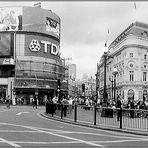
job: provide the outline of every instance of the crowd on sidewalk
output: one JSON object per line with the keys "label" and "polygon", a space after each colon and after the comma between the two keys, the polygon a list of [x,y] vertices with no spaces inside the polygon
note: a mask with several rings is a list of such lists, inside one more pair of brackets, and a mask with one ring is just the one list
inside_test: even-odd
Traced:
{"label": "crowd on sidewalk", "polygon": [[[68,111],[68,113],[72,113],[72,107],[75,103],[82,106],[82,108],[86,110],[90,110],[90,108],[91,108],[96,104],[98,108],[104,107],[102,102],[98,99],[97,103],[96,100],[89,97],[83,98],[85,97],[76,97],[78,96],[73,97],[71,96],[67,97],[63,96],[59,101],[59,98],[56,96],[52,97],[54,98],[48,98],[50,99],[46,100],[48,103],[59,104],[63,104],[64,109],[63,109],[65,112]],[[148,110],[148,101],[145,99],[141,100],[140,98],[138,101],[136,101],[133,99],[129,99],[128,102],[125,102],[123,98],[122,100],[122,97],[118,95],[116,100],[117,101],[111,100],[107,102],[105,107],[113,108],[114,109],[118,108],[126,109],[130,109],[130,117],[133,118],[134,118],[135,114],[133,109]],[[55,106],[54,109],[54,113],[56,112],[57,106]]]}

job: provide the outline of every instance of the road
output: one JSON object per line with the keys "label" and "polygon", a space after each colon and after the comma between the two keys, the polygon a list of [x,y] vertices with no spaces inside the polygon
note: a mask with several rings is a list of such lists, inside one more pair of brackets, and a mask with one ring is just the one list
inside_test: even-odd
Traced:
{"label": "road", "polygon": [[131,148],[139,148],[148,146],[148,137],[135,135],[104,130],[95,129],[68,124],[48,119],[41,116],[39,112],[44,112],[45,108],[43,107],[38,107],[38,109],[34,109],[30,106],[11,106],[10,110],[4,106],[0,106],[0,147],[25,147],[29,148],[33,147],[37,148],[38,147],[42,148],[46,147],[57,148],[81,148],[86,147],[90,148],[101,147],[107,148],[111,147],[118,148],[122,148],[126,147]]}

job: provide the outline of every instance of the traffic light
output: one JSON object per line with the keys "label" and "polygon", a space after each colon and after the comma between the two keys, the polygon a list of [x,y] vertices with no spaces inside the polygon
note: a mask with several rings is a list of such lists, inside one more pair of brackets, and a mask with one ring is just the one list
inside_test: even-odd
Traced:
{"label": "traffic light", "polygon": [[57,82],[57,88],[60,88],[61,84],[60,79],[58,79]]}
{"label": "traffic light", "polygon": [[85,92],[85,84],[83,82],[82,87],[82,92]]}

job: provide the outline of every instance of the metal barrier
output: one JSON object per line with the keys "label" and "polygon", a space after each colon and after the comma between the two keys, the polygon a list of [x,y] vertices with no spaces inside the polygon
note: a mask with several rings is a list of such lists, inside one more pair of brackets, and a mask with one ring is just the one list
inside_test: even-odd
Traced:
{"label": "metal barrier", "polygon": [[131,109],[119,108],[100,107],[94,106],[79,105],[75,104],[71,106],[70,105],[56,104],[50,103],[46,103],[46,112],[47,114],[51,114],[53,116],[55,115],[62,119],[67,119],[71,120],[75,122],[82,122],[86,124],[90,124],[102,126],[114,127],[118,128],[122,128],[131,129],[129,128],[135,129],[139,129],[148,130],[148,110]]}

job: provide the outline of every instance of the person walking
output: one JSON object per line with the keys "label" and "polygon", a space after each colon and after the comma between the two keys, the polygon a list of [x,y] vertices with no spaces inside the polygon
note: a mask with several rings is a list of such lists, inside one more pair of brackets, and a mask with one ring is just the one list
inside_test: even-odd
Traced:
{"label": "person walking", "polygon": [[9,110],[10,108],[10,100],[11,102],[9,94],[6,100],[6,105]]}
{"label": "person walking", "polygon": [[121,116],[121,112],[122,114],[121,109],[121,103],[120,96],[118,96],[117,99],[116,107],[117,109],[117,121],[119,121]]}
{"label": "person walking", "polygon": [[33,109],[35,105],[34,102],[34,98],[32,96],[31,101],[32,99],[32,103]]}
{"label": "person walking", "polygon": [[71,115],[72,111],[73,100],[71,96],[68,101],[69,105],[69,112]]}
{"label": "person walking", "polygon": [[68,101],[65,96],[64,96],[62,100],[63,108],[63,112],[65,118],[67,114],[67,106],[69,105]]}
{"label": "person walking", "polygon": [[38,100],[37,96],[35,96],[34,102],[34,106],[37,110],[37,100]]}
{"label": "person walking", "polygon": [[130,107],[130,118],[134,118],[134,110],[133,109],[135,108],[133,99],[131,99],[130,102],[129,107],[130,105],[129,109]]}

